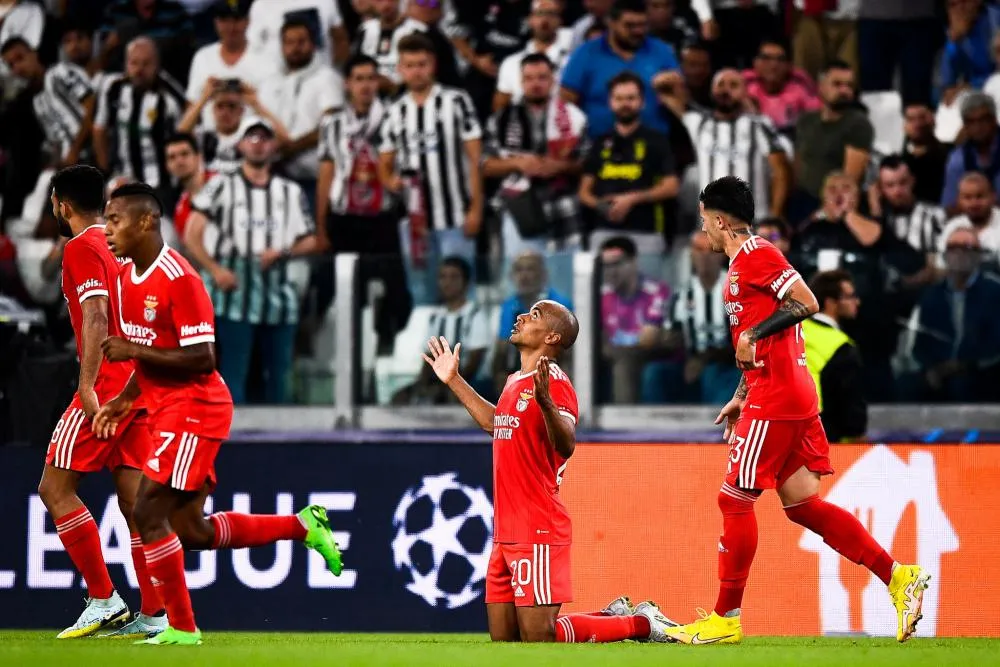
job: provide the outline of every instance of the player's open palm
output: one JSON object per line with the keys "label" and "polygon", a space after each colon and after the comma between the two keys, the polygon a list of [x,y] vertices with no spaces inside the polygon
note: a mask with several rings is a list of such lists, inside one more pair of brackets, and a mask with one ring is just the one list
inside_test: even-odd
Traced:
{"label": "player's open palm", "polygon": [[447,340],[442,336],[431,338],[428,343],[428,349],[431,355],[423,354],[423,358],[431,367],[439,379],[446,384],[458,376],[460,365],[460,351],[461,343],[457,343],[453,351]]}
{"label": "player's open palm", "polygon": [[724,406],[715,420],[715,424],[718,425],[725,422],[724,439],[728,443],[741,413],[743,405],[743,401],[735,397]]}
{"label": "player's open palm", "polygon": [[549,358],[545,356],[541,356],[536,363],[536,372],[534,376],[534,394],[536,402],[540,405],[546,405],[550,400],[550,395],[549,391],[550,381],[550,362]]}

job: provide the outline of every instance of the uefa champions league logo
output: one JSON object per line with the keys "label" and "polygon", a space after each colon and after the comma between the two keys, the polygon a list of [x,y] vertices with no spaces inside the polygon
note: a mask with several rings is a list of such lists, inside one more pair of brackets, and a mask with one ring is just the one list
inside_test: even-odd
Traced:
{"label": "uefa champions league logo", "polygon": [[395,568],[408,576],[407,590],[420,597],[430,606],[451,609],[459,608],[479,598],[483,591],[489,561],[492,535],[492,503],[484,490],[460,484],[454,471],[437,475],[425,476],[418,487],[410,487],[400,500],[393,517],[393,523],[396,533],[391,546]]}

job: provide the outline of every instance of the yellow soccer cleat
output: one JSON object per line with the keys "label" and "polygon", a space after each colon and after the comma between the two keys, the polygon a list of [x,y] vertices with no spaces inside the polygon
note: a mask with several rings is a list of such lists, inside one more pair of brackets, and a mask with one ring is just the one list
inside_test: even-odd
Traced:
{"label": "yellow soccer cleat", "polygon": [[922,617],[921,611],[924,591],[929,587],[930,575],[921,567],[917,565],[905,565],[899,564],[894,567],[888,589],[897,614],[897,641],[906,642],[915,633],[917,624]]}
{"label": "yellow soccer cleat", "polygon": [[686,625],[665,628],[664,632],[670,640],[691,645],[718,644],[735,644],[740,643],[743,637],[740,616],[728,617],[721,617],[713,611],[710,615],[702,609],[697,609],[701,619]]}

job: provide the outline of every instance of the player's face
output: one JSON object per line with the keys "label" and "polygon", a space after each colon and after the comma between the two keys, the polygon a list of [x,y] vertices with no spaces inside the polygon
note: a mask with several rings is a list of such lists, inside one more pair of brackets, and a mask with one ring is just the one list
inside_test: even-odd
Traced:
{"label": "player's face", "polygon": [[289,69],[297,70],[307,66],[313,59],[315,48],[311,35],[306,27],[295,27],[285,30],[282,39],[282,51],[285,62]]}
{"label": "player's face", "polygon": [[73,232],[64,214],[65,205],[61,203],[53,191],[50,198],[53,215],[57,222],[60,235],[67,238],[73,238]]}
{"label": "player's face", "polygon": [[550,337],[553,333],[546,312],[547,306],[545,301],[535,303],[528,312],[518,315],[508,341],[520,348],[535,349],[551,342]]}
{"label": "player's face", "polygon": [[346,87],[349,99],[356,105],[369,106],[374,100],[378,91],[378,74],[376,68],[370,64],[354,67],[346,82]]}
{"label": "player's face", "polygon": [[712,251],[711,244],[707,234],[703,233],[698,233],[692,238],[690,255],[692,266],[695,275],[709,277],[717,276],[722,266],[719,255]]}
{"label": "player's face", "polygon": [[105,227],[105,234],[109,249],[118,258],[131,257],[133,252],[139,245],[145,232],[140,218],[130,211],[123,198],[109,200],[104,212]]}
{"label": "player's face", "polygon": [[433,84],[434,66],[434,58],[431,54],[423,52],[405,53],[400,55],[398,66],[399,73],[403,81],[409,89],[417,91],[424,91]]}
{"label": "player's face", "polygon": [[720,215],[716,212],[705,209],[704,204],[700,203],[699,208],[702,225],[702,230],[705,231],[708,238],[710,248],[712,252],[724,252],[724,233],[723,223]]}

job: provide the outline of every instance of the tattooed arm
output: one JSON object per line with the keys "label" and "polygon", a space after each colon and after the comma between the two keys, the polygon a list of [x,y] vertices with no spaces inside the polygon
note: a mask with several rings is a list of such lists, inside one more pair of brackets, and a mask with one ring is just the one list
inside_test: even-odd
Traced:
{"label": "tattooed arm", "polygon": [[745,374],[743,374],[735,391],[733,399],[743,402],[747,398],[749,389]]}
{"label": "tattooed arm", "polygon": [[736,358],[738,367],[744,371],[762,367],[764,363],[756,360],[755,353],[756,342],[780,332],[799,323],[819,310],[818,302],[809,287],[800,279],[794,282],[786,292],[777,311],[759,324],[744,331],[741,335],[737,345]]}

